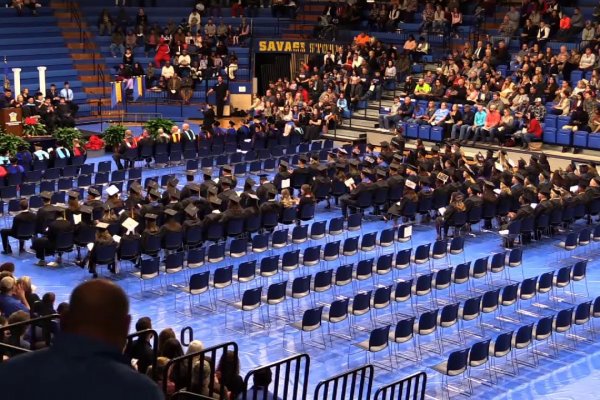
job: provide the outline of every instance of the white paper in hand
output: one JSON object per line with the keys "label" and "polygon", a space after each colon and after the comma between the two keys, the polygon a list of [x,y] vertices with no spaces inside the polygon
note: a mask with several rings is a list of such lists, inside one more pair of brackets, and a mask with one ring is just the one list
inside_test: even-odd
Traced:
{"label": "white paper in hand", "polygon": [[291,187],[290,186],[290,179],[286,179],[282,180],[281,184],[281,188],[283,189]]}
{"label": "white paper in hand", "polygon": [[120,243],[121,239],[121,237],[117,235],[113,235],[112,237],[113,239],[116,243]]}
{"label": "white paper in hand", "polygon": [[345,185],[348,187],[350,187],[354,184],[354,180],[353,178],[349,178],[345,181]]}
{"label": "white paper in hand", "polygon": [[504,169],[501,163],[497,162],[495,163],[495,167],[498,171],[503,172],[504,170]]}
{"label": "white paper in hand", "polygon": [[81,214],[73,214],[73,220],[75,225],[80,224],[81,222],[82,217]]}
{"label": "white paper in hand", "polygon": [[507,235],[509,234],[509,230],[500,230],[499,233],[501,235]]}
{"label": "white paper in hand", "polygon": [[412,236],[412,225],[407,225],[409,226],[405,226],[404,231],[403,238],[406,238]]}
{"label": "white paper in hand", "polygon": [[570,192],[575,193],[578,191],[578,185],[575,185],[570,187]]}
{"label": "white paper in hand", "polygon": [[531,209],[534,209],[539,205],[536,203],[532,203],[529,205],[533,208]]}
{"label": "white paper in hand", "polygon": [[89,252],[90,251],[93,249],[94,245],[94,243],[88,243],[86,247],[87,247]]}
{"label": "white paper in hand", "polygon": [[438,209],[438,212],[442,215],[445,213],[446,209],[445,207],[442,207]]}

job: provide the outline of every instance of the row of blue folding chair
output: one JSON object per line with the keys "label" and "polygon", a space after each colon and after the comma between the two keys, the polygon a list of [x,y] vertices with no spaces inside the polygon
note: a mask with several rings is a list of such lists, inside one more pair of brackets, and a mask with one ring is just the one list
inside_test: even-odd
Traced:
{"label": "row of blue folding chair", "polygon": [[[575,350],[578,342],[590,342],[595,338],[594,319],[600,317],[600,296],[593,303],[589,301],[581,303],[575,306],[541,318],[536,322],[521,326],[512,331],[504,332],[492,339],[486,339],[475,343],[471,346],[451,352],[446,360],[429,368],[443,375],[442,384],[444,392],[450,397],[450,388],[447,377],[463,375],[467,382],[467,387],[463,391],[470,396],[473,392],[472,380],[470,374],[472,368],[483,366],[487,371],[489,378],[488,384],[495,384],[498,380],[498,371],[513,376],[519,374],[519,363],[534,368],[540,364],[540,355],[556,359],[559,349],[564,348],[570,351]],[[497,367],[495,359],[505,358],[511,366],[510,370]],[[540,350],[542,344],[547,344],[550,353],[544,353]],[[518,351],[525,353],[526,359],[519,360]],[[587,324],[591,339],[584,337]],[[560,344],[557,335],[563,335],[565,343]],[[579,336],[576,331],[578,326],[581,327]]]}
{"label": "row of blue folding chair", "polygon": [[[401,318],[397,323],[393,333],[389,333],[390,323],[394,321],[383,321],[383,327],[376,328],[372,331],[368,340],[357,343],[357,346],[368,352],[377,352],[386,348],[388,339],[399,345],[412,339],[415,353],[415,359],[419,360],[422,356],[421,351],[422,346],[418,343],[421,336],[435,335],[434,342],[436,346],[435,352],[441,354],[444,350],[444,339],[442,331],[449,329],[455,326],[459,345],[465,342],[463,331],[465,333],[464,323],[478,319],[481,330],[481,337],[485,337],[485,333],[481,314],[501,312],[501,307],[507,307],[516,304],[519,299],[519,284],[514,284],[486,292],[482,295],[466,300],[462,305],[462,309],[460,303],[451,303],[439,308],[428,309],[419,315]],[[418,283],[409,291],[409,285],[405,285],[403,297],[396,288],[395,295],[396,299],[400,298],[405,300],[412,293],[418,292]],[[387,303],[379,301],[388,305],[393,299],[390,295]],[[389,286],[387,294],[392,294]],[[385,290],[384,287],[377,290]]]}

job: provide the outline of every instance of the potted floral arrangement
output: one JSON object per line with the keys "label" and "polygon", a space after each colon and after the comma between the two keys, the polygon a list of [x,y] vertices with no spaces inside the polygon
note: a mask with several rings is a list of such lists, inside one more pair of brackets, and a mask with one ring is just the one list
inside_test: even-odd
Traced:
{"label": "potted floral arrangement", "polygon": [[7,150],[11,155],[15,155],[21,147],[29,148],[29,144],[26,140],[19,136],[8,134],[2,130],[0,130],[0,149]]}
{"label": "potted floral arrangement", "polygon": [[148,130],[151,136],[155,139],[158,137],[158,130],[161,128],[167,135],[175,124],[172,120],[168,119],[161,118],[149,119],[145,124],[144,128]]}
{"label": "potted floral arrangement", "polygon": [[124,139],[125,135],[126,127],[120,124],[116,124],[108,127],[103,133],[102,138],[105,143],[105,150],[108,152],[112,151],[117,148]]}
{"label": "potted floral arrangement", "polygon": [[23,134],[27,137],[32,137],[47,136],[47,130],[45,125],[39,121],[39,118],[33,117],[28,117],[24,119],[23,130]]}
{"label": "potted floral arrangement", "polygon": [[70,149],[72,148],[73,140],[78,138],[80,142],[83,146],[85,144],[85,140],[82,138],[82,134],[80,130],[76,128],[65,127],[54,130],[52,137],[58,142],[63,142],[64,146]]}

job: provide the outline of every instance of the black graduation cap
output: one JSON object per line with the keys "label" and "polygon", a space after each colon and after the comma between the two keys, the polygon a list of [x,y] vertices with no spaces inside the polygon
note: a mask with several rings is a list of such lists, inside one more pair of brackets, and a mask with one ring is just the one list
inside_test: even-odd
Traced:
{"label": "black graduation cap", "polygon": [[289,167],[289,163],[285,160],[281,160],[279,163],[279,165],[285,168],[288,168]]}
{"label": "black graduation cap", "polygon": [[327,166],[323,165],[319,165],[317,168],[317,169],[319,172],[323,172],[327,170],[328,169]]}
{"label": "black graduation cap", "polygon": [[246,177],[245,184],[251,186],[257,185],[256,184],[256,183],[252,178],[248,177],[247,179]]}
{"label": "black graduation cap", "polygon": [[404,158],[402,154],[397,153],[393,155],[393,159],[396,160],[401,163],[402,162]]}
{"label": "black graduation cap", "polygon": [[495,184],[492,182],[488,180],[484,180],[484,185],[489,187],[493,189],[494,187],[495,189]]}
{"label": "black graduation cap", "polygon": [[224,165],[222,168],[223,171],[230,173],[233,171],[233,167],[232,169],[231,165]]}
{"label": "black graduation cap", "polygon": [[417,167],[415,167],[415,166],[411,164],[407,164],[406,167],[406,169],[411,170],[415,172],[417,172]]}
{"label": "black graduation cap", "polygon": [[430,186],[431,185],[431,181],[429,177],[427,176],[420,176],[419,179],[420,183],[421,183],[426,186]]}
{"label": "black graduation cap", "polygon": [[174,217],[179,213],[176,210],[168,208],[169,209],[165,209],[164,213],[168,216],[170,217]]}
{"label": "black graduation cap", "polygon": [[390,170],[394,170],[395,171],[399,169],[400,165],[400,164],[396,162],[392,162],[389,166]]}
{"label": "black graduation cap", "polygon": [[343,148],[339,148],[338,150],[338,154],[339,153],[347,155],[349,153]]}
{"label": "black graduation cap", "polygon": [[186,170],[186,176],[191,177],[195,177],[196,170]]}
{"label": "black graduation cap", "polygon": [[106,203],[105,202],[102,206],[103,210],[106,211],[110,211],[111,209],[110,205]]}
{"label": "black graduation cap", "polygon": [[179,181],[176,177],[172,177],[174,178],[169,179],[167,183],[169,184],[167,185],[174,187],[178,185]]}
{"label": "black graduation cap", "polygon": [[360,163],[359,160],[355,159],[350,159],[348,163],[352,166],[357,167],[361,164]]}
{"label": "black graduation cap", "polygon": [[130,187],[130,190],[135,193],[140,194],[142,193],[142,187],[138,182],[134,182]]}
{"label": "black graduation cap", "polygon": [[263,174],[259,174],[259,178],[263,179],[267,179],[269,175],[265,173],[261,173]]}
{"label": "black graduation cap", "polygon": [[208,188],[208,193],[215,195],[218,193],[218,188],[216,186],[212,186]]}
{"label": "black graduation cap", "polygon": [[79,207],[79,211],[83,214],[86,214],[90,215],[94,212],[93,211],[92,207],[86,205],[82,205]]}
{"label": "black graduation cap", "polygon": [[388,144],[390,143],[386,141],[383,141],[380,143],[380,147],[383,148],[388,148],[390,144]]}
{"label": "black graduation cap", "polygon": [[346,167],[344,163],[336,163],[335,166],[337,169],[345,169],[345,167]]}
{"label": "black graduation cap", "polygon": [[540,190],[540,193],[546,196],[546,197],[550,197],[550,189],[548,188],[544,188]]}
{"label": "black graduation cap", "polygon": [[481,191],[478,185],[474,184],[472,184],[471,186],[470,184],[470,189],[475,193],[480,193]]}
{"label": "black graduation cap", "polygon": [[373,173],[373,171],[369,168],[365,168],[361,171],[366,175],[372,175]]}
{"label": "black graduation cap", "polygon": [[274,187],[272,187],[268,189],[268,193],[272,195],[276,195],[277,193],[277,189]]}
{"label": "black graduation cap", "polygon": [[156,214],[150,213],[146,213],[148,214],[145,214],[144,218],[150,220],[157,220],[158,216]]}
{"label": "black graduation cap", "polygon": [[385,170],[379,169],[377,171],[377,175],[385,178],[387,176],[387,172]]}
{"label": "black graduation cap", "polygon": [[328,156],[333,157],[331,158],[335,158],[338,156],[333,152],[328,152]]}
{"label": "black graduation cap", "polygon": [[211,204],[216,205],[217,205],[217,206],[222,204],[221,198],[220,200],[218,197],[213,197],[210,201]]}
{"label": "black graduation cap", "polygon": [[222,177],[220,181],[221,183],[221,184],[230,186],[231,187],[233,182],[232,181],[229,177]]}
{"label": "black graduation cap", "polygon": [[189,184],[188,186],[191,191],[198,193],[200,192],[200,185],[199,185],[195,183],[191,183],[193,184]]}
{"label": "black graduation cap", "polygon": [[516,173],[515,175],[514,173],[514,177],[521,181],[524,181],[525,178],[520,173]]}
{"label": "black graduation cap", "polygon": [[78,199],[79,197],[79,193],[78,191],[70,190],[72,191],[68,191],[68,197],[74,199]]}
{"label": "black graduation cap", "polygon": [[88,195],[91,195],[97,197],[101,196],[100,192],[95,188],[92,187],[88,189]]}
{"label": "black graduation cap", "polygon": [[194,205],[190,203],[184,210],[185,212],[188,216],[193,217],[197,216],[198,210],[198,208],[194,206]]}
{"label": "black graduation cap", "polygon": [[159,186],[157,182],[153,180],[149,180],[146,185],[148,187],[146,188],[154,189],[158,189]]}
{"label": "black graduation cap", "polygon": [[235,203],[240,203],[241,199],[236,193],[234,193],[229,196],[229,200]]}
{"label": "black graduation cap", "polygon": [[440,150],[439,146],[436,145],[431,148],[431,152],[436,152],[436,153],[440,151]]}
{"label": "black graduation cap", "polygon": [[544,170],[542,170],[541,174],[547,179],[551,178],[550,177],[550,173],[548,171]]}
{"label": "black graduation cap", "polygon": [[308,157],[305,155],[300,155],[299,157],[299,161],[301,161],[305,163],[308,162]]}
{"label": "black graduation cap", "polygon": [[320,159],[319,154],[315,153],[316,154],[312,154],[311,158],[313,159],[311,160],[319,161]]}
{"label": "black graduation cap", "polygon": [[204,168],[202,168],[202,172],[204,176],[212,176],[212,168],[208,167]]}
{"label": "black graduation cap", "polygon": [[161,197],[161,196],[160,192],[156,189],[152,188],[154,189],[151,189],[149,193],[150,193],[150,195],[157,198]]}

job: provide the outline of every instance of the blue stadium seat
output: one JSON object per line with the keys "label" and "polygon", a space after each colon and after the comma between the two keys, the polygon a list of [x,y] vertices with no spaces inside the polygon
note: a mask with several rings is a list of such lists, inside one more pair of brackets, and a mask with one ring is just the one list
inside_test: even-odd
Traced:
{"label": "blue stadium seat", "polygon": [[443,140],[443,136],[444,132],[443,128],[439,126],[436,126],[431,128],[430,133],[430,140],[433,141],[439,142]]}
{"label": "blue stadium seat", "polygon": [[588,145],[588,132],[584,131],[575,131],[573,135],[573,146],[577,147],[586,148]]}
{"label": "blue stadium seat", "polygon": [[600,149],[600,134],[589,134],[588,139],[588,147],[592,149]]}
{"label": "blue stadium seat", "polygon": [[557,134],[556,143],[561,145],[570,146],[571,144],[571,133],[573,133],[569,130],[563,129],[560,129]]}
{"label": "blue stadium seat", "polygon": [[419,129],[419,125],[410,123],[412,124],[408,124],[406,130],[406,136],[410,138],[417,138],[418,136]]}
{"label": "blue stadium seat", "polygon": [[418,133],[418,137],[423,140],[428,140],[430,139],[430,135],[431,127],[430,125],[419,125]]}
{"label": "blue stadium seat", "polygon": [[547,114],[544,119],[544,122],[545,128],[552,128],[556,129],[557,127],[557,116],[552,114]]}
{"label": "blue stadium seat", "polygon": [[555,144],[557,140],[557,132],[556,128],[547,127],[547,129],[545,126],[543,133],[543,142],[549,144]]}

